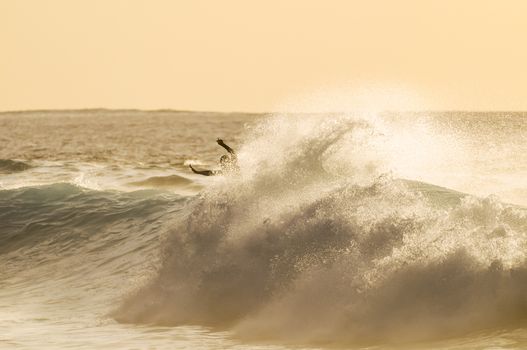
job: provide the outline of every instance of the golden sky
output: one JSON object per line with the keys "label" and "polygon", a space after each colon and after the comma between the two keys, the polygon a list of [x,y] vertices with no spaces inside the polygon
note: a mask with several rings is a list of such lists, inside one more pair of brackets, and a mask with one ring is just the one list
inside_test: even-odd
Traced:
{"label": "golden sky", "polygon": [[324,104],[330,109],[350,108],[364,102],[395,109],[527,110],[527,1],[519,0],[362,0],[208,0],[0,0],[0,110],[79,108],[130,108],[153,109],[163,108],[232,111],[267,111],[281,109],[318,109]]}

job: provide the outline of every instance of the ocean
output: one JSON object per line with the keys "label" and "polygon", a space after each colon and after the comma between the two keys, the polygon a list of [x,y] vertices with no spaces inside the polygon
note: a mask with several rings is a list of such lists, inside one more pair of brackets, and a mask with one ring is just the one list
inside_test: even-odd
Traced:
{"label": "ocean", "polygon": [[[0,349],[388,349],[527,349],[527,112],[417,112],[285,114],[254,114],[177,111],[97,110],[0,112]],[[188,165],[201,169],[218,169],[218,160],[225,151],[215,143],[219,137],[237,151],[239,173],[211,177],[193,174]]]}

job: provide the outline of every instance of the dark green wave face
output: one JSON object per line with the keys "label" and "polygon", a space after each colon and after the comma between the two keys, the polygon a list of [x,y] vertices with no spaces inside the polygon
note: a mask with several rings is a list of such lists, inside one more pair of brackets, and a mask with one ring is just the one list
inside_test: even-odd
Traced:
{"label": "dark green wave face", "polygon": [[179,201],[179,196],[149,190],[125,193],[113,191],[94,191],[68,184],[55,184],[43,186],[0,191],[0,219],[4,224],[0,229],[0,254],[6,254],[27,249],[44,248],[47,254],[70,253],[74,250],[86,249],[85,244],[96,241],[104,242],[108,231],[113,231],[118,233],[137,230],[145,220],[157,217]]}

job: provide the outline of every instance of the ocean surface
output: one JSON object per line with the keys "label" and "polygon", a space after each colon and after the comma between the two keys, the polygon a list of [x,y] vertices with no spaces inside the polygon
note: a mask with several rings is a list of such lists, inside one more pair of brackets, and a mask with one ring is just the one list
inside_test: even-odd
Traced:
{"label": "ocean surface", "polygon": [[[0,112],[0,348],[12,349],[523,349],[527,346],[527,112],[457,112],[290,114],[261,114],[115,110]],[[219,137],[237,151],[240,173],[227,176],[206,177],[191,173],[189,163],[200,169],[216,169],[224,150],[215,143]]]}

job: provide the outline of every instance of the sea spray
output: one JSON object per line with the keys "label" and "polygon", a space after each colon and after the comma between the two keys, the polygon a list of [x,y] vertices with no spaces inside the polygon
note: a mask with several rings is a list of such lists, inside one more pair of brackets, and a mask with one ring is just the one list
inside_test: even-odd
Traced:
{"label": "sea spray", "polygon": [[527,314],[527,216],[525,210],[504,204],[492,197],[482,199],[444,191],[453,201],[444,201],[431,193],[436,188],[423,184],[418,191],[409,182],[393,178],[387,160],[391,152],[383,148],[382,136],[371,122],[346,116],[275,116],[255,127],[239,152],[240,175],[232,178],[219,178],[196,198],[186,214],[175,226],[165,242],[162,266],[150,282],[127,298],[115,315],[119,321],[156,323],[169,325],[198,324],[230,330],[241,338],[305,343],[362,343],[410,341],[457,335],[484,328],[511,327],[525,321]]}

